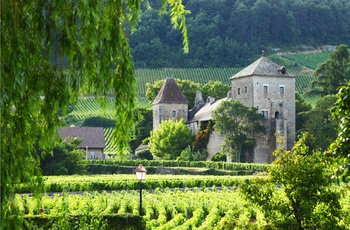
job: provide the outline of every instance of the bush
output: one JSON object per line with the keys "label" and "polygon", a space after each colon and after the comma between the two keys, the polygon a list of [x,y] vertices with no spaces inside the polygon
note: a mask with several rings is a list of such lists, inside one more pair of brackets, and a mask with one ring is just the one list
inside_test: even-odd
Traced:
{"label": "bush", "polygon": [[227,161],[227,157],[226,154],[222,153],[216,153],[212,158],[211,160],[215,162],[219,162],[221,161],[225,162]]}
{"label": "bush", "polygon": [[139,159],[153,160],[153,156],[151,152],[148,150],[141,150],[143,151],[138,151],[140,152],[136,153],[136,157]]}
{"label": "bush", "polygon": [[196,151],[192,148],[189,145],[187,148],[182,151],[180,155],[177,159],[177,160],[188,161],[201,161],[206,160],[208,153],[207,151],[203,149],[202,151]]}

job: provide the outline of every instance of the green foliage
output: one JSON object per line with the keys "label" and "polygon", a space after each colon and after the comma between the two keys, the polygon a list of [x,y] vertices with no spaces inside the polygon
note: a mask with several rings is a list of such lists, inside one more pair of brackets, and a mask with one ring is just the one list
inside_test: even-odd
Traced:
{"label": "green foliage", "polygon": [[273,163],[273,167],[270,168],[268,178],[266,179],[259,179],[251,183],[247,183],[242,189],[243,194],[251,201],[259,206],[264,214],[266,219],[270,224],[272,229],[276,228],[279,229],[287,228],[298,229],[330,229],[334,228],[341,229],[345,229],[344,222],[342,222],[342,218],[340,201],[341,195],[331,178],[334,176],[331,159],[320,152],[315,151],[311,152],[305,143],[309,137],[306,133],[296,143],[292,150],[285,152],[281,149],[274,152],[277,158]]}
{"label": "green foliage", "polygon": [[248,144],[251,149],[255,143],[254,134],[261,132],[265,132],[265,127],[260,123],[263,119],[262,115],[257,113],[257,108],[244,106],[241,102],[234,100],[228,100],[222,102],[213,113],[213,120],[215,120],[214,130],[215,130],[220,134],[224,136],[224,143],[223,147],[226,152],[230,153],[234,151],[236,154],[236,161],[240,162],[242,152],[241,150],[245,147],[244,145]]}
{"label": "green foliage", "polygon": [[[68,176],[45,176],[45,191],[54,193],[68,191],[73,192],[96,191],[129,190],[139,189],[139,182],[136,178],[133,172],[136,167],[126,167],[121,166],[112,168],[116,169],[115,174],[76,175]],[[212,175],[206,171],[200,172],[192,171],[193,176],[188,173],[177,175],[156,174],[159,167],[147,167],[146,183],[142,187],[147,189],[166,188],[186,188],[201,187],[224,186],[237,186],[244,183],[245,180],[249,180],[254,177],[242,175],[251,175],[251,171],[235,171],[231,174]],[[16,187],[16,193],[28,193],[30,187],[25,184],[21,184]],[[182,172],[179,168],[177,172]],[[219,170],[215,172],[219,174]],[[212,169],[211,171],[215,173]]]}
{"label": "green foliage", "polygon": [[201,151],[206,150],[210,135],[213,130],[213,122],[211,121],[207,121],[209,122],[201,122],[199,131],[196,133],[195,140],[192,144],[195,150]]}
{"label": "green foliage", "polygon": [[350,143],[349,139],[350,135],[350,83],[348,80],[347,85],[340,87],[339,91],[337,95],[337,100],[335,105],[331,111],[335,118],[339,119],[338,134],[336,139],[330,146],[330,153],[338,158],[340,166],[339,170],[342,175],[342,180],[350,181]]}
{"label": "green foliage", "polygon": [[313,52],[315,53],[310,53],[307,55],[300,53],[302,54],[295,54],[287,55],[283,55],[283,57],[288,59],[292,61],[303,65],[311,69],[316,69],[320,63],[322,63],[328,59],[331,53],[332,52]]}
{"label": "green foliage", "polygon": [[202,86],[201,90],[203,94],[203,97],[204,99],[210,96],[213,96],[218,99],[227,97],[227,93],[231,90],[231,86],[223,83],[224,82],[211,80]]}
{"label": "green foliage", "polygon": [[313,140],[310,144],[310,148],[317,149],[326,150],[332,142],[336,139],[337,135],[337,128],[339,124],[338,120],[332,117],[330,110],[334,105],[336,101],[336,96],[332,95],[328,95],[321,98],[317,103],[314,109],[305,113],[303,112],[305,120],[304,129],[308,131],[313,138]]}
{"label": "green foliage", "polygon": [[[134,31],[143,9],[139,1],[128,0],[118,1],[26,1],[12,0],[2,2],[1,9],[1,80],[0,88],[1,126],[1,213],[2,227],[6,229],[11,215],[16,216],[16,207],[12,205],[14,185],[20,182],[31,183],[33,191],[37,194],[42,186],[36,178],[40,177],[39,160],[37,149],[48,149],[52,143],[52,138],[59,124],[59,111],[66,114],[69,103],[77,100],[79,94],[83,93],[105,98],[111,92],[116,95],[114,116],[118,122],[115,128],[114,135],[118,150],[122,154],[128,146],[129,138],[134,130],[133,110],[135,106],[136,88],[136,82],[132,57],[129,42],[130,31]],[[184,8],[181,1],[161,1],[162,9],[169,9],[171,22],[176,28],[180,28],[184,37],[183,44],[186,52],[188,47],[186,23],[184,15],[188,13]],[[37,143],[39,147],[35,148]]]}
{"label": "green foliage", "polygon": [[113,120],[101,117],[88,117],[90,118],[86,118],[83,123],[82,126],[89,127],[100,127],[107,128],[114,127],[116,124],[115,120]]}
{"label": "green foliage", "polygon": [[304,100],[304,99],[297,91],[295,95],[296,120],[296,133],[300,133],[299,134],[303,131],[304,131],[305,123],[307,119],[309,110],[312,110],[312,106]]}
{"label": "green foliage", "polygon": [[216,153],[212,158],[211,160],[215,162],[219,162],[220,161],[225,162],[227,161],[227,157],[225,153]]}
{"label": "green foliage", "polygon": [[183,150],[191,143],[193,138],[190,130],[186,125],[183,119],[175,122],[171,120],[166,120],[162,121],[162,122],[157,130],[151,132],[149,139],[149,148],[153,155],[161,158],[165,160],[175,159],[180,155],[182,150]]}
{"label": "green foliage", "polygon": [[317,78],[312,82],[313,89],[316,90],[323,95],[333,94],[337,94],[337,88],[340,86],[345,85],[346,80],[350,80],[350,52],[347,46],[343,44],[338,46],[335,51],[332,52],[329,59],[317,67],[313,75]]}
{"label": "green foliage", "polygon": [[59,143],[53,147],[52,155],[47,153],[40,161],[40,166],[44,175],[64,175],[81,174],[85,172],[86,164],[84,160],[85,158],[85,154],[84,150],[78,149],[78,145],[82,140],[78,138],[75,138],[67,142],[63,140]]}
{"label": "green foliage", "polygon": [[[87,193],[81,194],[73,194],[65,195],[57,194],[54,196],[44,196],[39,207],[33,206],[33,199],[28,196],[18,196],[18,201],[23,204],[23,211],[27,211],[25,219],[32,222],[46,224],[50,226],[54,223],[58,223],[74,226],[75,228],[94,229],[135,229],[135,224],[140,224],[137,229],[144,229],[144,224],[146,224],[146,229],[184,229],[185,226],[202,230],[207,229],[272,229],[274,228],[257,206],[253,206],[241,197],[238,189],[231,189],[223,185],[219,190],[215,185],[209,188],[178,189],[180,188],[168,189],[155,189],[150,192],[147,190],[143,190],[142,207],[143,217],[138,216],[139,202],[139,193],[137,190]],[[350,203],[349,199],[343,198],[342,201],[343,205],[342,211],[349,217],[349,211],[347,207]],[[345,195],[349,195],[349,190],[344,186]],[[323,223],[330,219],[326,218],[318,220]],[[277,229],[295,229],[290,226]],[[349,226],[349,221],[345,222],[345,226]],[[32,213],[39,214],[32,217]],[[105,224],[105,228],[101,227],[101,224]],[[319,212],[322,212],[322,207],[320,207]],[[61,215],[64,212],[66,216]],[[147,180],[144,185],[148,184]],[[99,223],[100,227],[96,227]]]}
{"label": "green foliage", "polygon": [[153,118],[152,109],[149,107],[138,107],[135,111],[135,122],[136,120],[135,134],[134,138],[129,143],[131,153],[132,152],[134,152],[136,148],[140,145],[145,138],[149,137],[150,133],[153,128]]}
{"label": "green foliage", "polygon": [[197,161],[193,162],[189,161],[165,160],[154,160],[150,161],[146,160],[127,160],[123,161],[117,160],[94,160],[92,161],[88,161],[88,164],[110,165],[117,166],[131,166],[135,167],[141,164],[146,167],[154,166],[155,167],[187,167],[216,169],[229,170],[235,170],[233,171],[242,170],[246,170],[258,172],[264,172],[269,168],[269,164],[245,163],[222,162],[204,161]]}
{"label": "green foliage", "polygon": [[153,160],[153,156],[151,152],[148,150],[141,150],[143,151],[139,151],[136,155],[136,156],[138,159]]}
{"label": "green foliage", "polygon": [[[192,0],[190,1],[183,1],[187,9],[191,11],[186,20],[188,27],[188,36],[191,42],[189,54],[183,56],[181,48],[181,37],[178,31],[173,31],[167,17],[158,17],[157,8],[149,11],[142,15],[140,24],[131,36],[135,64],[136,68],[187,68],[242,67],[247,65],[260,56],[261,50],[265,50],[267,54],[273,53],[275,48],[280,48],[282,52],[286,50],[291,51],[308,51],[312,49],[322,49],[321,44],[334,44],[349,43],[350,37],[350,28],[348,27],[350,15],[350,7],[347,0],[320,1],[316,0],[297,0],[265,1],[211,0]],[[327,53],[303,55],[288,55],[292,61],[292,65],[301,63],[316,69],[318,60],[323,61]],[[174,76],[170,74],[164,74],[162,78]]]}
{"label": "green foliage", "polygon": [[208,154],[206,150],[204,149],[201,151],[196,150],[190,146],[187,147],[187,148],[182,151],[180,155],[177,159],[177,160],[188,161],[201,161],[206,160]]}

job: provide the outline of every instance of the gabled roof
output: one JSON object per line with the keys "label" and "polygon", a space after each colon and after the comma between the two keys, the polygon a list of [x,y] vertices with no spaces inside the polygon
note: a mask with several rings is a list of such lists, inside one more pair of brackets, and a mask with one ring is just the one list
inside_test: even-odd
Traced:
{"label": "gabled roof", "polygon": [[188,123],[192,123],[198,121],[208,121],[212,119],[212,112],[224,101],[228,100],[228,98],[223,98],[218,100],[217,100],[213,103],[206,103],[197,111],[193,117]]}
{"label": "gabled roof", "polygon": [[294,77],[296,76],[292,75],[285,70],[285,67],[281,66],[278,65],[267,58],[263,56],[257,60],[230,78],[231,79],[249,76],[281,76]]}
{"label": "gabled roof", "polygon": [[80,148],[98,148],[102,149],[106,147],[105,146],[104,131],[102,127],[66,127],[68,128],[64,128],[58,129],[58,132],[62,139],[63,139],[78,137],[84,140],[79,145]]}
{"label": "gabled roof", "polygon": [[153,103],[153,105],[161,103],[180,104],[188,104],[188,101],[184,95],[174,79],[175,78],[166,78],[166,79],[163,85]]}

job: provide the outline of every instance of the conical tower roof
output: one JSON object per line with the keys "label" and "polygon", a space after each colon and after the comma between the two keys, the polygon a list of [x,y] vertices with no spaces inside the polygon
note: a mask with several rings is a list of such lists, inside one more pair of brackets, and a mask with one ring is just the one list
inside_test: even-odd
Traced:
{"label": "conical tower roof", "polygon": [[154,104],[164,103],[173,104],[188,104],[188,101],[184,95],[174,79],[175,78],[167,78],[164,83],[153,103]]}
{"label": "conical tower roof", "polygon": [[286,71],[285,67],[281,66],[278,65],[267,58],[263,56],[257,60],[230,78],[231,79],[249,76],[289,76],[293,77],[294,76]]}

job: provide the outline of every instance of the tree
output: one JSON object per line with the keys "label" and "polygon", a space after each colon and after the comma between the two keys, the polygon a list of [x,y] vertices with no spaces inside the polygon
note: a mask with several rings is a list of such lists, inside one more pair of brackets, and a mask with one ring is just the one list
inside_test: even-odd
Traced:
{"label": "tree", "polygon": [[[127,0],[117,1],[48,1],[42,0],[28,1],[10,0],[1,2],[1,95],[0,99],[1,117],[1,224],[4,229],[17,229],[19,217],[18,210],[13,202],[15,184],[30,182],[37,196],[43,187],[39,169],[39,159],[36,144],[43,150],[50,148],[52,144],[52,138],[59,124],[58,112],[61,108],[64,114],[69,103],[77,100],[77,96],[82,92],[105,98],[110,93],[116,94],[115,111],[117,123],[114,131],[114,135],[121,154],[127,148],[129,137],[134,130],[133,112],[136,94],[136,83],[131,53],[128,39],[129,35],[135,28],[142,12],[140,1]],[[188,12],[184,7],[181,0],[161,1],[160,13],[166,13],[169,8],[171,22],[176,27],[181,29],[184,38],[183,43],[185,51],[188,51],[187,33],[185,16]]]}
{"label": "tree", "polygon": [[44,175],[66,175],[79,174],[84,173],[86,169],[85,166],[86,165],[83,160],[85,159],[85,151],[78,148],[79,142],[80,144],[82,140],[79,138],[73,138],[67,142],[63,140],[53,147],[53,151],[52,155],[50,154],[43,155],[43,159],[40,162],[40,166],[42,170]]}
{"label": "tree", "polygon": [[135,135],[130,142],[130,149],[133,153],[134,152],[136,148],[140,145],[145,138],[149,137],[150,133],[150,132],[153,128],[153,119],[152,108],[142,107],[137,107],[135,111],[135,119],[136,123],[135,130]]}
{"label": "tree", "polygon": [[298,92],[297,91],[295,95],[296,101],[295,99],[296,117],[296,132],[297,134],[301,134],[301,132],[305,131],[305,123],[307,119],[308,115],[308,112],[312,110],[312,108],[311,104],[306,102]]}
{"label": "tree", "polygon": [[227,93],[231,90],[231,86],[229,85],[227,85],[219,81],[213,81],[211,80],[208,82],[203,86],[202,86],[201,90],[203,94],[204,98],[211,96],[215,96],[218,99],[227,97]]}
{"label": "tree", "polygon": [[350,52],[347,46],[343,44],[338,46],[335,51],[333,51],[328,60],[317,67],[313,74],[316,79],[312,83],[312,87],[314,91],[319,93],[323,95],[333,94],[337,94],[337,88],[340,86],[345,85],[346,80],[350,80]]}
{"label": "tree", "polygon": [[213,113],[213,117],[212,117],[215,122],[214,128],[219,134],[224,136],[224,144],[223,146],[226,152],[230,152],[234,149],[236,156],[236,161],[240,163],[240,158],[242,153],[241,149],[248,146],[252,148],[255,144],[255,134],[261,132],[265,132],[265,127],[260,123],[264,119],[262,115],[257,113],[257,108],[244,106],[241,102],[234,100],[228,100],[222,102]]}
{"label": "tree", "polygon": [[191,131],[186,125],[183,119],[175,122],[171,120],[166,120],[162,121],[162,122],[157,130],[151,132],[148,145],[150,150],[153,155],[161,158],[165,160],[175,160],[188,145],[190,145],[193,140],[193,135],[192,137]]}
{"label": "tree", "polygon": [[336,100],[336,96],[332,95],[327,95],[329,96],[322,97],[316,104],[315,108],[308,112],[305,117],[306,119],[304,127],[310,134],[313,137],[310,146],[313,149],[319,148],[322,150],[326,150],[332,142],[336,139],[337,135],[337,128],[339,124],[338,119],[334,118],[330,112],[331,108],[335,105]]}
{"label": "tree", "polygon": [[331,111],[333,116],[339,119],[338,134],[336,139],[330,146],[329,153],[338,158],[340,167],[339,166],[339,170],[342,175],[342,179],[346,181],[350,181],[350,139],[349,141],[350,133],[350,96],[349,98],[350,92],[350,81],[348,81],[347,85],[340,88],[337,96],[337,100],[335,105]]}
{"label": "tree", "polygon": [[264,214],[266,220],[269,224],[269,228],[276,229],[345,229],[340,210],[340,194],[333,181],[334,172],[332,169],[331,159],[319,151],[310,151],[308,147],[305,143],[310,136],[305,132],[299,139],[291,151],[284,152],[281,148],[273,153],[277,158],[269,169],[269,173],[267,179],[258,178],[249,183],[242,186],[242,192],[245,197],[259,207]]}

